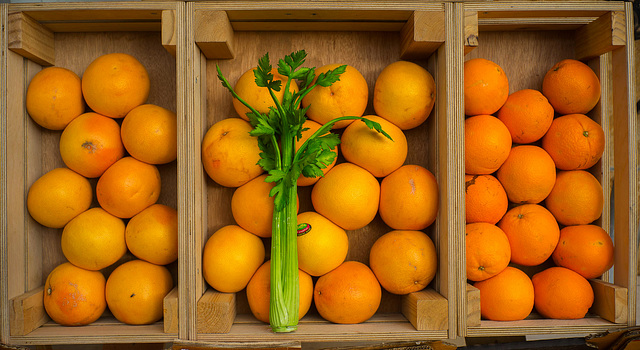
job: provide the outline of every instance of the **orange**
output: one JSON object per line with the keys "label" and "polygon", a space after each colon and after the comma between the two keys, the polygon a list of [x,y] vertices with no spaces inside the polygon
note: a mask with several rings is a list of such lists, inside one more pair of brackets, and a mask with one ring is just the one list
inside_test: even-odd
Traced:
{"label": "orange", "polygon": [[588,279],[597,278],[612,267],[614,263],[614,246],[611,238],[607,232],[599,226],[593,225],[576,225],[564,227],[560,232],[560,237],[559,242],[553,254],[553,259],[556,265],[568,268],[578,273]]}
{"label": "orange", "polygon": [[557,177],[555,185],[545,201],[546,206],[556,218],[559,223],[563,225],[574,225],[589,224],[600,218],[603,208],[604,198],[602,185],[598,181],[591,173],[583,170],[574,170],[570,171],[559,171]]}
{"label": "orange", "polygon": [[467,223],[480,222],[485,222],[495,224],[500,220],[507,211],[508,207],[508,198],[503,186],[493,175],[473,175],[465,174],[465,214]]}
{"label": "orange", "polygon": [[346,261],[338,267],[318,279],[314,288],[314,302],[321,317],[333,323],[346,324],[354,324],[364,322],[373,316],[380,305],[382,292],[380,285],[374,274],[368,266],[356,261]]}
{"label": "orange", "polygon": [[549,130],[542,140],[542,147],[547,151],[554,161],[558,169],[565,170],[581,170],[590,168],[600,160],[604,152],[605,144],[605,136],[604,131],[599,124],[584,114],[570,114],[554,119]]}
{"label": "orange", "polygon": [[[247,285],[246,292],[249,306],[252,313],[257,319],[265,323],[269,323],[270,307],[270,261],[267,261],[259,267]],[[310,275],[299,269],[299,276],[298,280],[299,286],[299,302],[298,319],[304,317],[310,308],[313,298],[313,281]]]}
{"label": "orange", "polygon": [[[303,131],[301,133],[302,137],[296,141],[295,146],[295,150],[298,151],[302,144],[312,136],[322,125],[312,120],[308,119],[303,123],[302,127]],[[309,186],[315,184],[321,177],[307,177],[301,174],[297,182],[297,186]],[[332,150],[336,155],[332,163],[328,164],[321,163],[326,167],[322,169],[324,175],[336,164],[338,157],[338,147],[336,147]]]}
{"label": "orange", "polygon": [[483,175],[494,173],[506,160],[510,152],[512,145],[511,135],[504,123],[497,118],[490,115],[477,115],[465,119],[465,173]]}
{"label": "orange", "polygon": [[544,317],[556,319],[578,319],[584,317],[593,303],[594,299],[594,293],[589,281],[577,273],[569,269],[562,267],[551,267],[536,274],[531,278],[534,286],[535,300],[535,309]]}
{"label": "orange", "polygon": [[466,225],[466,269],[467,279],[474,281],[481,281],[494,276],[501,272],[508,266],[511,256],[509,241],[506,235],[498,226],[487,223],[479,222],[477,223],[471,223]]}
{"label": "orange", "polygon": [[227,225],[217,230],[208,238],[203,251],[202,264],[204,278],[209,285],[220,292],[227,293],[234,293],[244,289],[255,272],[264,262],[265,254],[265,246],[260,238],[236,225]]}
{"label": "orange", "polygon": [[576,113],[585,114],[594,108],[600,98],[600,82],[594,71],[588,66],[580,61],[573,59],[565,59],[558,62],[544,75],[542,86],[542,91],[558,114],[571,114]]}
{"label": "orange", "polygon": [[402,295],[422,290],[432,281],[436,274],[438,266],[438,259],[435,246],[430,237],[421,231],[405,230],[393,230],[383,235],[376,240],[371,248],[369,258],[369,265],[382,287],[390,293]]}
{"label": "orange", "polygon": [[45,310],[52,320],[64,326],[76,326],[87,325],[97,320],[103,313],[107,306],[105,295],[105,276],[99,271],[91,271],[80,268],[66,261],[54,268],[47,277],[44,286],[44,304]]}
{"label": "orange", "polygon": [[72,219],[89,208],[91,204],[93,195],[93,190],[89,181],[85,178],[72,170],[65,168],[56,168],[49,171],[36,180],[30,187],[27,196],[27,209],[32,218],[43,226],[54,228],[62,228]]}
{"label": "orange", "polygon": [[260,159],[260,151],[257,138],[248,134],[253,129],[247,121],[239,118],[227,118],[213,124],[206,133],[202,142],[202,160],[204,168],[209,177],[220,185],[227,187],[238,187],[261,174],[264,170],[257,164]]}
{"label": "orange", "polygon": [[375,130],[369,129],[363,121],[357,120],[346,127],[341,137],[340,147],[342,154],[347,161],[363,167],[370,172],[376,177],[384,177],[402,166],[407,156],[408,149],[406,137],[401,129],[386,120],[374,115],[368,115],[364,118],[380,123],[382,129],[391,136],[391,140]]}
{"label": "orange", "polygon": [[95,112],[113,118],[123,118],[132,109],[146,102],[150,92],[150,80],[146,68],[133,56],[123,53],[111,53],[100,56],[91,62],[84,72],[82,78],[82,92],[88,106]]}
{"label": "orange", "polygon": [[157,265],[141,260],[132,260],[119,265],[108,277],[105,290],[108,307],[116,319],[124,323],[135,325],[150,324],[158,321],[163,318],[164,309],[163,302],[165,296],[173,289],[173,280],[170,272],[166,267]]}
{"label": "orange", "polygon": [[509,95],[505,103],[495,115],[507,126],[511,134],[513,142],[521,144],[532,143],[537,141],[543,137],[549,128],[554,118],[554,109],[543,94],[540,91],[531,89],[524,89],[515,92]]}
{"label": "orange", "polygon": [[125,240],[125,224],[122,220],[110,214],[101,208],[96,207],[88,210],[80,214],[70,221],[64,228],[61,239],[61,243],[62,251],[67,260],[77,266],[89,270],[100,270],[112,265],[125,255],[127,248]]}
{"label": "orange", "polygon": [[102,175],[107,168],[124,156],[124,148],[120,136],[120,127],[116,121],[110,118],[95,113],[89,112],[79,116],[69,123],[60,136],[60,154],[66,166],[84,176],[88,178],[96,178]]}
{"label": "orange", "polygon": [[555,218],[547,209],[540,205],[536,204],[523,204],[510,209],[497,225],[506,233],[511,249],[511,262],[525,266],[534,266],[542,264],[550,257],[557,245],[560,234],[560,230],[557,222]]}
{"label": "orange", "polygon": [[31,80],[27,88],[26,99],[26,109],[31,118],[39,125],[47,129],[54,130],[63,130],[69,122],[77,117],[84,112],[85,108],[84,100],[82,95],[81,80],[77,74],[65,68],[59,67],[47,67],[38,72]]}
{"label": "orange", "polygon": [[421,230],[431,225],[436,219],[439,206],[439,189],[435,176],[427,169],[418,165],[404,165],[382,179],[380,187],[380,196],[379,213],[384,222],[391,228],[399,230]]}
{"label": "orange", "polygon": [[[254,70],[256,68],[251,68],[244,73],[236,82],[234,89],[238,96],[259,112],[267,115],[270,107],[275,107],[275,103],[266,87],[258,87],[255,81]],[[280,91],[273,91],[279,102],[282,102],[284,94],[287,77],[279,74],[276,68],[273,68],[270,73],[274,75],[274,80],[281,80],[281,86]],[[251,110],[243,104],[237,99],[233,97],[233,107],[241,118],[247,121],[249,120],[246,114]],[[298,91],[298,85],[293,79],[290,84],[289,92],[294,93]]]}
{"label": "orange", "polygon": [[98,180],[96,187],[96,195],[100,206],[113,215],[122,218],[130,218],[137,214],[157,201],[159,197],[161,189],[161,181],[160,174],[156,166],[136,160],[135,158],[128,156],[119,160],[106,170]]}
{"label": "orange", "polygon": [[386,66],[377,77],[374,88],[373,106],[377,115],[393,123],[403,130],[415,128],[425,122],[431,113],[435,104],[436,96],[436,87],[434,79],[430,72],[419,65],[408,61],[396,61]]}
{"label": "orange", "polygon": [[143,104],[131,110],[122,121],[121,132],[122,141],[128,153],[136,159],[152,164],[165,164],[177,159],[177,124],[176,113],[162,107],[151,104]]}
{"label": "orange", "polygon": [[[231,211],[236,223],[246,230],[261,237],[271,237],[272,233],[272,227],[274,203],[274,199],[270,195],[270,191],[274,188],[274,183],[265,181],[267,174],[263,174],[251,180],[245,184],[237,188],[234,192],[231,199]],[[299,201],[296,203],[299,208]]]}
{"label": "orange", "polygon": [[545,150],[540,147],[532,145],[521,145],[513,148],[503,165],[497,171],[496,176],[503,186],[510,201],[517,204],[526,203],[539,203],[547,197],[551,191],[556,181],[556,170],[554,161]]}
{"label": "orange", "polygon": [[346,230],[356,230],[369,224],[375,217],[378,211],[380,195],[380,185],[375,177],[369,172],[363,168],[351,163],[345,162],[335,166],[322,178],[315,184],[311,192],[312,205],[316,211]]}
{"label": "orange", "polygon": [[153,204],[131,218],[126,225],[125,236],[126,244],[130,252],[138,258],[152,263],[158,265],[167,265],[177,260],[178,256],[178,233],[177,212],[174,208],[161,204]]}
{"label": "orange", "polygon": [[[304,97],[301,104],[303,108],[309,107],[306,114],[311,119],[321,124],[325,124],[333,119],[346,116],[354,116],[359,117],[363,115],[367,106],[369,91],[367,82],[361,73],[354,66],[346,65],[346,71],[340,75],[339,80],[327,87],[317,86]],[[316,80],[319,75],[338,68],[342,64],[327,64],[315,70]],[[352,123],[353,119],[336,122],[333,126],[333,129],[343,128]]]}
{"label": "orange", "polygon": [[509,91],[509,84],[508,79],[503,69],[499,65],[492,61],[482,58],[474,58],[464,62],[464,81],[463,85],[465,114],[469,116],[480,115],[491,115],[498,111],[508,99]]}
{"label": "orange", "polygon": [[480,290],[480,300],[481,316],[486,319],[497,321],[509,321],[522,320],[528,316],[532,311],[534,306],[534,288],[529,276],[522,271],[514,267],[508,266],[503,271],[488,279],[475,283],[474,287]]}
{"label": "orange", "polygon": [[307,273],[312,276],[320,276],[325,274],[332,270],[344,262],[346,258],[349,246],[349,241],[345,230],[340,227],[318,213],[312,211],[309,211],[298,214],[297,219],[298,225],[305,224],[304,229],[298,231],[297,245],[298,257],[298,267]]}

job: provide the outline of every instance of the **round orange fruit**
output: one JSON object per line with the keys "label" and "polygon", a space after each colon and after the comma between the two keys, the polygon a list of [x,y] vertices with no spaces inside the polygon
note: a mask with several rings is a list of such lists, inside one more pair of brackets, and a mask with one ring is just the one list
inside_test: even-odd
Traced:
{"label": "round orange fruit", "polygon": [[143,104],[132,109],[125,117],[122,122],[121,131],[122,142],[128,153],[133,157],[141,161],[152,164],[165,164],[176,160],[177,156],[177,124],[176,113],[162,107],[151,104]]}
{"label": "round orange fruit", "polygon": [[65,68],[59,67],[47,67],[36,74],[31,80],[27,88],[26,99],[26,106],[27,112],[33,120],[39,125],[47,129],[54,130],[61,130],[65,128],[68,123],[80,115],[85,111],[85,105],[82,93],[81,80],[77,74]]}
{"label": "round orange fruit", "polygon": [[[267,115],[270,107],[276,107],[275,103],[267,88],[258,86],[255,81],[254,70],[256,68],[251,68],[241,75],[234,85],[234,90],[238,96],[259,112]],[[281,86],[280,91],[273,91],[279,102],[282,102],[286,85],[288,78],[278,73],[277,69],[273,68],[270,73],[274,76],[274,81],[277,80],[281,81]],[[237,99],[233,98],[232,102],[235,110],[240,117],[246,121],[250,121],[247,115],[251,110]],[[298,91],[298,87],[296,81],[292,79],[289,90],[292,94]]]}
{"label": "round orange fruit", "polygon": [[543,94],[540,91],[531,89],[524,89],[515,92],[509,95],[505,103],[499,110],[496,115],[505,125],[509,129],[514,143],[523,144],[536,142],[544,136],[550,127],[554,117],[554,109]]}
{"label": "round orange fruit", "polygon": [[536,274],[532,278],[534,288],[535,300],[534,304],[537,311],[544,317],[556,319],[578,319],[584,317],[593,303],[594,299],[594,292],[589,282],[581,275],[567,268],[561,267],[550,267]]}
{"label": "round orange fruit", "polygon": [[502,218],[507,211],[508,207],[508,198],[503,186],[493,175],[473,175],[465,174],[465,211],[466,223],[481,222],[485,222],[495,224]]}
{"label": "round orange fruit", "polygon": [[504,123],[497,118],[490,115],[477,115],[465,119],[465,173],[483,175],[494,173],[505,161],[509,155],[512,145],[511,135]]}
{"label": "round orange fruit", "polygon": [[592,174],[584,170],[572,170],[570,171],[559,171],[553,189],[545,200],[545,204],[547,208],[556,218],[559,223],[563,225],[574,225],[589,224],[598,219],[602,213],[604,201],[604,197],[602,185],[599,182]]}
{"label": "round orange fruit", "polygon": [[600,98],[601,90],[599,78],[591,68],[582,62],[574,59],[565,59],[556,63],[544,76],[542,86],[542,91],[558,114],[572,114],[576,113],[585,114],[594,108]]}
{"label": "round orange fruit", "polygon": [[603,228],[595,225],[575,225],[564,227],[560,232],[559,242],[553,254],[553,259],[556,265],[568,268],[578,273],[588,279],[597,278],[612,267],[614,262],[614,245],[610,236]]}
{"label": "round orange fruit", "polygon": [[509,93],[509,84],[508,79],[503,69],[499,65],[492,61],[482,58],[474,58],[464,62],[464,82],[463,86],[464,94],[464,104],[465,114],[469,116],[480,115],[491,115],[498,111],[504,104],[507,100]]}
{"label": "round orange fruit", "polygon": [[474,281],[480,281],[485,280],[496,275],[502,271],[508,266],[511,256],[511,252],[509,242],[507,236],[498,226],[487,223],[479,222],[477,223],[471,223],[466,225],[465,245],[466,245],[466,269],[467,279]]}
{"label": "round orange fruit", "polygon": [[177,260],[178,256],[178,225],[177,210],[167,205],[156,203],[143,210],[131,218],[126,225],[125,234],[125,239],[127,247],[132,254],[138,258],[157,265],[167,265]]}
{"label": "round orange fruit", "polygon": [[554,161],[543,148],[533,145],[521,145],[512,148],[507,158],[501,167],[497,171],[496,176],[503,186],[510,201],[517,204],[528,203],[540,203],[547,197],[553,188],[556,181],[556,169]]}
{"label": "round orange fruit", "polygon": [[557,168],[563,170],[582,170],[590,168],[600,160],[604,152],[605,144],[605,136],[604,131],[600,125],[592,119],[583,114],[569,114],[554,119],[548,131],[542,139],[542,146],[549,154],[555,162]]}
{"label": "round orange fruit", "polygon": [[298,230],[297,246],[298,256],[298,264],[299,268],[312,276],[320,276],[325,274],[337,267],[344,262],[347,256],[349,245],[348,237],[344,229],[335,224],[323,216],[313,211],[307,211],[302,213],[298,214],[297,219],[298,225],[304,224],[302,229]]}
{"label": "round orange fruit", "polygon": [[485,280],[474,283],[474,287],[480,290],[480,311],[483,318],[496,321],[511,321],[522,320],[528,316],[532,311],[534,307],[534,287],[532,282],[528,275],[515,267],[507,266],[503,271],[492,277]]}

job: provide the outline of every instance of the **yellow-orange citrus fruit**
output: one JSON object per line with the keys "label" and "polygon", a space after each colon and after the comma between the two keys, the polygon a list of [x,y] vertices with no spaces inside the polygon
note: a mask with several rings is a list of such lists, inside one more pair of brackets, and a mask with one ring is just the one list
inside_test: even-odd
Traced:
{"label": "yellow-orange citrus fruit", "polygon": [[554,161],[558,169],[565,170],[581,170],[590,168],[600,160],[604,152],[605,144],[605,136],[604,131],[599,124],[584,114],[569,114],[554,119],[549,130],[542,139],[542,147],[547,151]]}
{"label": "yellow-orange citrus fruit", "polygon": [[393,230],[383,235],[376,240],[371,248],[369,258],[369,265],[383,288],[393,294],[403,295],[422,290],[432,281],[436,274],[438,265],[438,259],[435,246],[430,237],[421,231],[409,230]]}
{"label": "yellow-orange citrus fruit", "polygon": [[123,53],[111,53],[100,56],[91,62],[82,75],[82,92],[88,106],[95,112],[113,118],[123,118],[132,109],[146,102],[150,92],[150,80],[147,70],[140,61],[131,55]]}
{"label": "yellow-orange citrus fruit", "polygon": [[509,242],[507,236],[498,226],[487,223],[479,222],[477,223],[471,223],[466,225],[466,234],[465,238],[466,250],[466,269],[467,279],[474,281],[481,281],[494,276],[501,272],[508,266],[511,256],[511,252]]}
{"label": "yellow-orange citrus fruit", "polygon": [[565,59],[558,62],[544,75],[542,86],[542,91],[558,114],[571,114],[576,113],[585,114],[594,108],[600,98],[600,83],[599,79],[593,70],[588,66],[582,62],[574,59]]}
{"label": "yellow-orange citrus fruit", "polygon": [[152,104],[143,104],[132,109],[125,117],[122,122],[121,131],[122,142],[128,153],[136,159],[152,164],[165,164],[177,159],[177,122],[176,113],[162,107]]}
{"label": "yellow-orange citrus fruit", "polygon": [[464,62],[464,102],[465,114],[469,116],[480,115],[489,115],[493,114],[499,110],[507,100],[509,93],[509,84],[508,79],[502,67],[492,61],[482,58],[474,58]]}
{"label": "yellow-orange citrus fruit", "polygon": [[[367,106],[369,91],[367,82],[361,73],[354,67],[350,65],[346,65],[345,71],[340,75],[339,80],[327,87],[317,86],[312,90],[303,98],[302,103],[303,108],[309,107],[306,114],[311,119],[321,124],[325,124],[333,119],[346,116],[352,116],[359,117],[363,115]],[[325,73],[330,70],[334,70],[343,65],[339,64],[329,64],[315,69],[316,79],[321,74]],[[350,119],[337,122],[333,125],[333,129],[343,128],[350,124],[354,120]]]}
{"label": "yellow-orange citrus fruit", "polygon": [[589,282],[579,274],[567,268],[561,267],[550,267],[536,274],[531,278],[534,286],[535,300],[535,309],[544,317],[556,319],[578,319],[584,317],[593,303],[594,299],[594,292]]}
{"label": "yellow-orange citrus fruit", "polygon": [[88,112],[79,116],[69,123],[60,136],[60,152],[62,159],[66,166],[84,176],[88,178],[96,178],[102,175],[107,168],[124,156],[124,150],[120,135],[120,127],[116,121],[110,118],[92,112]]}
{"label": "yellow-orange citrus fruit", "polygon": [[[265,323],[269,323],[270,307],[270,294],[271,288],[270,273],[271,261],[266,261],[255,273],[247,285],[246,292],[249,306],[252,313],[257,319]],[[298,319],[304,317],[309,310],[313,299],[313,281],[311,276],[302,270],[298,270],[299,272],[298,280],[299,286],[299,302]]]}
{"label": "yellow-orange citrus fruit", "polygon": [[597,278],[612,267],[614,262],[614,245],[611,238],[607,232],[599,226],[593,225],[575,225],[564,227],[560,232],[559,242],[552,256],[556,265],[568,268],[578,273],[588,279]]}
{"label": "yellow-orange citrus fruit", "polygon": [[96,187],[96,193],[97,199],[101,207],[113,215],[122,218],[130,218],[137,214],[157,201],[159,197],[161,189],[161,179],[160,174],[156,166],[142,162],[132,157],[128,156],[119,160],[106,170],[98,180]]}
{"label": "yellow-orange citrus fruit", "polygon": [[[234,90],[238,95],[242,99],[259,112],[265,114],[269,113],[269,107],[275,107],[275,103],[266,87],[258,87],[255,81],[254,70],[256,68],[251,68],[241,75],[239,79],[235,82]],[[288,78],[278,73],[276,68],[273,68],[270,73],[274,75],[274,80],[281,80],[281,86],[280,91],[273,91],[279,102],[282,102],[286,83]],[[233,107],[241,118],[247,121],[250,120],[246,114],[251,110],[243,104],[237,99],[233,97]],[[289,90],[292,94],[298,91],[298,87],[296,81],[292,79]]]}
{"label": "yellow-orange citrus fruit", "polygon": [[61,243],[62,251],[67,260],[77,266],[89,270],[100,270],[112,265],[125,255],[127,248],[125,240],[125,224],[122,220],[110,214],[100,207],[94,207],[80,214],[71,220],[64,228],[61,239]]}
{"label": "yellow-orange citrus fruit", "polygon": [[380,187],[380,196],[379,213],[383,221],[390,227],[397,230],[421,230],[431,225],[436,220],[439,204],[439,189],[435,176],[427,169],[418,165],[404,165],[382,179]]}
{"label": "yellow-orange citrus fruit", "polygon": [[508,266],[500,273],[488,279],[475,283],[474,287],[480,289],[480,300],[481,316],[486,319],[497,321],[510,321],[521,320],[527,317],[533,309],[534,305],[534,288],[529,276],[522,271],[514,267]]}
{"label": "yellow-orange citrus fruit", "polygon": [[34,220],[44,226],[54,228],[62,228],[72,219],[89,208],[91,204],[93,196],[93,190],[90,183],[86,178],[71,170],[66,168],[56,168],[44,174],[33,183],[30,187],[27,196],[27,208],[29,213]]}
{"label": "yellow-orange citrus fruit", "polygon": [[465,209],[466,223],[481,222],[485,222],[495,224],[500,220],[507,211],[508,207],[508,198],[503,186],[493,175],[473,175],[465,174]]}
{"label": "yellow-orange citrus fruit", "polygon": [[114,317],[123,323],[135,325],[150,324],[162,319],[164,311],[163,303],[164,297],[173,289],[173,279],[168,268],[137,259],[128,261],[118,266],[108,277],[105,289],[107,304]]}
{"label": "yellow-orange citrus fruit", "polygon": [[105,276],[99,271],[91,271],[80,268],[66,261],[54,268],[47,277],[44,287],[44,305],[46,313],[57,323],[66,326],[78,326],[87,325],[97,320],[103,313],[107,306],[105,295]]}
{"label": "yellow-orange citrus fruit", "polygon": [[318,279],[314,288],[314,301],[320,316],[331,322],[341,324],[354,324],[363,322],[371,318],[377,310],[381,301],[382,290],[376,277],[367,265],[356,261],[346,261],[338,267]]}
{"label": "yellow-orange citrus fruit", "polygon": [[[236,223],[246,230],[261,237],[271,237],[274,205],[274,199],[269,195],[274,186],[273,182],[264,182],[268,175],[264,174],[251,180],[245,184],[237,188],[234,192],[231,199],[231,211]],[[296,204],[299,209],[299,199]]]}
{"label": "yellow-orange citrus fruit", "polygon": [[63,130],[69,122],[83,113],[85,109],[81,86],[81,80],[77,74],[65,68],[59,67],[47,67],[36,74],[31,80],[27,88],[26,99],[26,109],[31,118],[38,124],[46,129],[55,130]]}
{"label": "yellow-orange citrus fruit", "polygon": [[[302,145],[302,144],[312,136],[322,125],[312,120],[308,119],[302,124],[303,131],[301,132],[302,136],[299,140],[296,141],[295,146],[297,152]],[[301,174],[297,181],[297,186],[309,186],[315,184],[321,177],[307,177]],[[337,162],[339,150],[339,147],[336,147],[332,150],[336,155],[333,161],[329,164],[324,164],[325,168],[321,169],[325,175]]]}
{"label": "yellow-orange citrus fruit", "polygon": [[512,208],[507,212],[497,225],[506,233],[511,249],[511,262],[525,266],[534,266],[542,264],[550,257],[557,245],[560,234],[560,230],[557,222],[554,216],[545,208],[538,204],[524,204]]}
{"label": "yellow-orange citrus fruit", "polygon": [[263,241],[257,236],[236,225],[227,225],[217,230],[208,238],[204,248],[202,261],[204,278],[211,287],[223,293],[234,293],[244,289],[255,272],[264,262],[265,250]]}
{"label": "yellow-orange citrus fruit", "polygon": [[543,94],[540,91],[531,89],[523,89],[510,94],[504,104],[497,113],[496,116],[506,125],[510,132],[514,143],[523,144],[536,142],[543,137],[549,128],[554,118],[554,109]]}
{"label": "yellow-orange citrus fruit", "polygon": [[320,276],[325,274],[337,267],[345,261],[349,246],[349,241],[345,230],[318,213],[312,211],[309,211],[298,214],[297,219],[298,225],[305,224],[303,228],[298,230],[297,246],[298,252],[298,264],[299,268],[312,276]]}
{"label": "yellow-orange citrus fruit", "polygon": [[559,223],[563,225],[574,225],[589,224],[596,220],[601,216],[603,208],[604,198],[602,185],[598,181],[592,174],[584,170],[573,170],[571,171],[559,171],[557,175],[555,185],[549,195],[545,200],[545,204],[547,208],[556,218]]}
{"label": "yellow-orange citrus fruit", "polygon": [[177,211],[172,207],[162,204],[157,203],[148,207],[131,218],[126,225],[125,234],[126,245],[131,253],[138,258],[157,265],[167,265],[177,260],[178,256],[178,234]]}
{"label": "yellow-orange citrus fruit", "polygon": [[312,205],[316,211],[346,230],[356,230],[369,224],[375,217],[378,211],[380,195],[380,185],[377,179],[369,172],[363,168],[351,163],[345,162],[336,165],[322,178],[314,186],[311,193]]}
{"label": "yellow-orange citrus fruit", "polygon": [[365,118],[379,123],[384,131],[388,133],[392,139],[389,139],[375,130],[369,129],[363,121],[357,120],[346,127],[341,137],[340,147],[342,154],[347,161],[358,165],[372,173],[376,177],[384,177],[402,166],[407,157],[408,149],[406,137],[401,129],[384,119],[374,115],[367,115]]}
{"label": "yellow-orange citrus fruit", "polygon": [[227,187],[238,187],[261,174],[264,170],[257,164],[260,159],[260,151],[257,138],[248,134],[253,129],[247,121],[239,118],[227,118],[213,124],[206,133],[202,142],[202,160],[204,168],[209,177],[220,185]]}
{"label": "yellow-orange citrus fruit", "polygon": [[539,203],[547,197],[553,188],[556,180],[556,170],[554,161],[543,148],[532,145],[522,145],[514,147],[510,152],[509,155],[501,167],[497,171],[496,176],[503,186],[510,201],[517,204],[524,203]]}
{"label": "yellow-orange citrus fruit", "polygon": [[412,129],[422,124],[430,115],[436,101],[436,88],[433,76],[420,65],[407,61],[396,61],[386,66],[377,77],[374,88],[373,106],[377,115],[388,120],[403,130]]}
{"label": "yellow-orange citrus fruit", "polygon": [[512,145],[512,140],[509,131],[502,121],[497,118],[490,115],[477,115],[465,119],[465,173],[483,175],[494,173],[505,161],[509,155]]}

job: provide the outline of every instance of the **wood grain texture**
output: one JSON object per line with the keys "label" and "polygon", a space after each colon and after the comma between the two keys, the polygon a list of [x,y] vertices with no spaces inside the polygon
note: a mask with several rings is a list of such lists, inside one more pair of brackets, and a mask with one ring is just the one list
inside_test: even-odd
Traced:
{"label": "wood grain texture", "polygon": [[54,58],[55,54],[54,49],[54,36],[53,32],[29,16],[21,12],[10,14],[8,18],[9,34],[7,48],[41,65],[50,66],[55,64]]}
{"label": "wood grain texture", "polygon": [[437,12],[415,11],[403,26],[400,32],[401,38],[401,58],[408,60],[411,59],[419,59],[425,57],[429,57],[445,41],[444,30],[444,20],[445,16],[444,11]]}
{"label": "wood grain texture", "polygon": [[230,331],[236,315],[236,297],[235,293],[221,293],[209,288],[199,300],[197,305],[198,315],[197,329],[198,333],[226,333]]}
{"label": "wood grain texture", "polygon": [[625,17],[624,11],[614,11],[605,14],[592,22],[583,26],[576,31],[576,59],[587,59],[595,57],[625,45],[626,44]]}
{"label": "wood grain texture", "polygon": [[430,287],[421,291],[407,294],[402,298],[402,313],[418,331],[433,330],[448,330],[448,300]]}
{"label": "wood grain texture", "polygon": [[24,335],[28,334],[45,323],[50,320],[44,309],[43,299],[44,287],[40,287],[29,292],[14,298],[10,300],[10,321],[11,335]]}
{"label": "wood grain texture", "polygon": [[164,333],[178,333],[179,318],[178,309],[178,298],[179,296],[178,287],[174,287],[169,294],[166,295],[163,300],[163,321]]}
{"label": "wood grain texture", "polygon": [[590,283],[593,289],[595,297],[593,306],[591,307],[591,311],[604,319],[617,324],[626,324],[630,312],[628,309],[628,291],[626,288],[617,286],[613,284],[605,282],[601,280],[589,280]]}
{"label": "wood grain texture", "polygon": [[475,288],[471,284],[467,284],[466,292],[467,298],[466,312],[467,316],[467,327],[475,327],[480,326],[481,318],[480,297],[480,293],[479,289]]}
{"label": "wood grain texture", "polygon": [[230,59],[234,58],[233,39],[235,34],[225,11],[213,11],[201,10],[195,12],[195,41],[203,54],[210,59]]}
{"label": "wood grain texture", "polygon": [[176,10],[163,10],[162,15],[161,38],[163,47],[173,56],[176,57],[176,40],[182,40],[177,38],[176,14]]}

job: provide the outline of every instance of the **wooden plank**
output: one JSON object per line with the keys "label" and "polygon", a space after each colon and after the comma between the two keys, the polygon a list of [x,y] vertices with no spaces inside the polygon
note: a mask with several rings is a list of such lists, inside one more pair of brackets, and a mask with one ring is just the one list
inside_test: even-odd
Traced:
{"label": "wooden plank", "polygon": [[195,13],[195,42],[207,58],[212,59],[233,59],[235,55],[233,47],[233,41],[234,33],[227,16],[226,12],[222,11],[217,11],[197,10]]}
{"label": "wooden plank", "polygon": [[475,327],[480,326],[481,322],[481,308],[480,301],[481,303],[480,294],[480,290],[476,288],[470,284],[467,284],[466,292],[467,300],[466,311],[467,319],[466,317],[468,327]]}
{"label": "wooden plank", "polygon": [[237,31],[307,31],[311,32],[316,31],[326,31],[328,27],[333,31],[363,31],[368,32],[372,31],[381,32],[397,32],[401,30],[405,22],[377,22],[373,21],[367,22],[351,22],[347,21],[341,22],[330,21],[324,22],[320,21],[314,22],[281,22],[265,21],[263,22],[258,21],[254,22],[231,22],[232,28]]}
{"label": "wooden plank", "polygon": [[237,349],[269,350],[287,350],[302,349],[301,342],[297,341],[272,341],[266,342],[262,341],[256,342],[212,342],[190,341],[182,341],[180,340],[173,343],[172,350],[214,350]]}
{"label": "wooden plank", "polygon": [[8,19],[9,33],[8,41],[7,45],[9,49],[39,64],[46,66],[54,65],[55,49],[53,32],[42,25],[24,13],[19,12],[10,14]]}
{"label": "wooden plank", "polygon": [[464,11],[464,53],[465,55],[478,46],[478,37],[479,33],[478,20],[478,11]]}
{"label": "wooden plank", "polygon": [[162,44],[165,49],[175,57],[176,57],[176,40],[177,42],[176,33],[177,28],[176,25],[176,15],[175,10],[163,10],[162,13],[162,28],[161,30]]}
{"label": "wooden plank", "polygon": [[174,287],[171,292],[167,294],[163,300],[163,315],[164,333],[178,333],[179,318],[178,311],[178,287]]}
{"label": "wooden plank", "polygon": [[629,310],[627,309],[628,299],[628,293],[627,288],[618,286],[599,280],[594,280],[589,281],[594,291],[595,299],[590,311],[611,322],[621,324],[626,324],[627,322]]}
{"label": "wooden plank", "polygon": [[625,16],[624,11],[613,11],[603,15],[596,20],[580,28],[576,33],[576,59],[585,59],[598,56],[605,53],[622,46],[626,45],[625,26]]}
{"label": "wooden plank", "polygon": [[404,59],[423,59],[429,56],[436,51],[439,46],[443,44],[445,40],[444,25],[444,12],[415,11],[403,26],[400,32],[401,40],[401,50],[400,57]]}
{"label": "wooden plank", "polygon": [[228,333],[230,330],[236,315],[236,297],[235,293],[221,293],[209,288],[197,303],[197,333]]}
{"label": "wooden plank", "polygon": [[402,312],[404,315],[418,331],[431,330],[448,330],[448,300],[430,287],[421,291],[407,294],[402,298]]}
{"label": "wooden plank", "polygon": [[48,321],[49,319],[44,307],[43,298],[44,286],[43,286],[29,292],[14,298],[10,300],[10,332],[12,336],[17,335],[24,335],[28,334]]}

